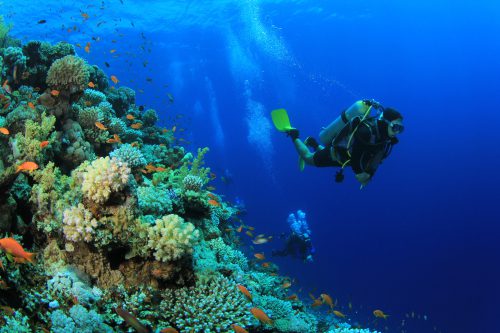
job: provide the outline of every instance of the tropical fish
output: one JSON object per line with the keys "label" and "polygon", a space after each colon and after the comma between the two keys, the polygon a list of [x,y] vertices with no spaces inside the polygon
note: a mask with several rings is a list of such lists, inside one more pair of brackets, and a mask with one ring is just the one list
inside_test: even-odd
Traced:
{"label": "tropical fish", "polygon": [[266,315],[262,310],[256,307],[254,307],[250,309],[250,311],[256,319],[257,319],[261,322],[266,324],[273,325],[273,320]]}
{"label": "tropical fish", "polygon": [[292,294],[292,295],[287,297],[286,299],[288,300],[292,300],[294,301],[298,300],[298,298],[297,294]]}
{"label": "tropical fish", "polygon": [[248,333],[248,331],[240,326],[236,325],[237,324],[232,324],[231,327],[234,331],[236,333]]}
{"label": "tropical fish", "polygon": [[43,19],[41,20],[40,20],[36,23],[39,24],[45,24],[47,21]]}
{"label": "tropical fish", "polygon": [[89,15],[87,13],[83,12],[82,11],[81,16],[85,19],[83,20],[88,20],[89,19]]}
{"label": "tropical fish", "polygon": [[265,262],[260,265],[265,268],[269,268],[270,266],[270,262]]}
{"label": "tropical fish", "polygon": [[179,333],[178,330],[174,329],[176,328],[169,327],[167,328],[165,328],[161,330],[160,329],[160,333]]}
{"label": "tropical fish", "polygon": [[8,86],[9,81],[7,78],[7,81],[6,79],[2,85],[2,88],[9,93],[12,93],[12,91],[9,85]]}
{"label": "tropical fish", "polygon": [[237,286],[238,288],[248,300],[252,301],[252,295],[250,293],[247,288],[242,285],[238,284]]}
{"label": "tropical fish", "polygon": [[8,129],[4,127],[1,127],[0,129],[0,133],[5,135],[9,135],[10,133]]}
{"label": "tropical fish", "polygon": [[388,319],[386,318],[390,315],[385,314],[382,310],[377,310],[379,309],[375,310],[374,309],[373,313],[375,317],[379,318]]}
{"label": "tropical fish", "polygon": [[116,84],[120,81],[118,79],[115,75],[111,75],[111,77],[110,77],[112,81]]}
{"label": "tropical fish", "polygon": [[265,260],[265,256],[264,253],[255,253],[254,256],[256,258],[259,260]]}
{"label": "tropical fish", "polygon": [[321,294],[320,297],[323,302],[330,306],[330,308],[332,308],[336,305],[333,302],[332,298],[327,294]]}
{"label": "tropical fish", "polygon": [[264,244],[268,242],[269,240],[268,238],[258,237],[254,239],[253,238],[252,242],[257,245]]}
{"label": "tropical fish", "polygon": [[337,317],[344,318],[346,317],[342,312],[335,310],[333,310],[333,312]]}
{"label": "tropical fish", "polygon": [[139,320],[131,314],[125,310],[119,307],[115,308],[115,312],[121,317],[122,317],[127,324],[135,329],[137,332],[142,333],[150,333],[150,329],[146,326],[139,322]]}
{"label": "tropical fish", "polygon": [[250,237],[253,237],[253,235],[251,231],[246,231],[245,234]]}
{"label": "tropical fish", "polygon": [[86,53],[90,53],[90,49],[91,43],[89,42],[87,42],[86,47],[85,45],[84,49]]}
{"label": "tropical fish", "polygon": [[126,119],[130,120],[134,120],[136,118],[131,114],[127,114],[126,117]]}
{"label": "tropical fish", "polygon": [[104,62],[105,65],[108,69],[110,66],[111,65],[107,62]]}
{"label": "tropical fish", "polygon": [[219,207],[220,205],[220,203],[215,200],[211,199],[209,201],[208,199],[208,204],[209,204],[215,207]]}
{"label": "tropical fish", "polygon": [[61,93],[57,90],[51,90],[50,93],[52,96],[57,96]]}
{"label": "tropical fish", "polygon": [[40,148],[42,148],[42,149],[46,147],[49,143],[49,141],[45,140],[46,141],[42,141],[40,144]]}
{"label": "tropical fish", "polygon": [[291,285],[290,281],[285,281],[281,286],[281,288],[286,289],[291,287]]}
{"label": "tropical fish", "polygon": [[112,53],[116,52],[116,49],[112,49],[111,48],[110,53]]}
{"label": "tropical fish", "polygon": [[28,107],[32,109],[35,109],[35,105],[31,102],[28,102]]}
{"label": "tropical fish", "polygon": [[323,303],[321,299],[322,298],[317,298],[319,299],[314,299],[313,304],[312,302],[311,307],[314,307],[312,308],[316,307],[321,306]]}
{"label": "tropical fish", "polygon": [[140,129],[142,127],[142,123],[133,123],[130,127],[134,129]]}
{"label": "tropical fish", "polygon": [[7,253],[8,254],[14,257],[25,259],[33,264],[34,260],[35,253],[30,253],[25,251],[21,245],[13,238],[2,238],[4,239],[0,239],[0,249]]}
{"label": "tropical fish", "polygon": [[88,86],[91,88],[95,88],[95,85],[92,81],[88,83]]}
{"label": "tropical fish", "polygon": [[20,165],[18,167],[16,171],[16,173],[20,172],[21,171],[33,171],[37,169],[38,169],[39,165],[34,162],[26,161],[28,162],[24,162]]}
{"label": "tropical fish", "polygon": [[98,129],[103,130],[107,130],[107,127],[106,127],[101,123],[97,121],[96,123],[95,121],[95,125]]}

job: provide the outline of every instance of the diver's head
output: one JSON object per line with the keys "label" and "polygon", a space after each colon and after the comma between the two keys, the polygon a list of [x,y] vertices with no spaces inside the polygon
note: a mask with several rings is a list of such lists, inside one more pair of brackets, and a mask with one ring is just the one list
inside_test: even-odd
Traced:
{"label": "diver's head", "polygon": [[402,123],[403,117],[400,112],[395,109],[389,107],[384,109],[380,115],[379,120],[381,120],[386,128],[387,128],[387,135],[391,138],[395,137],[396,135],[401,133],[404,131],[404,127]]}

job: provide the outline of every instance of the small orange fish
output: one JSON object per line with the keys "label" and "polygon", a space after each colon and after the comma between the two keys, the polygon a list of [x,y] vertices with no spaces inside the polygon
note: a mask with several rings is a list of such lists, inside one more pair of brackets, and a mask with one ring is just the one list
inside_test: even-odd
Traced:
{"label": "small orange fish", "polygon": [[32,109],[35,109],[35,107],[33,103],[32,102],[28,102],[28,107]]}
{"label": "small orange fish", "polygon": [[291,287],[291,285],[290,281],[285,281],[281,286],[281,288],[286,289]]}
{"label": "small orange fish", "polygon": [[86,53],[90,53],[90,47],[91,43],[89,42],[87,42],[86,47],[85,45],[84,49]]}
{"label": "small orange fish", "polygon": [[127,114],[126,117],[126,119],[130,120],[134,120],[136,118],[131,114]]}
{"label": "small orange fish", "polygon": [[156,172],[161,172],[166,171],[166,169],[162,167],[157,167],[156,170]]}
{"label": "small orange fish", "polygon": [[237,232],[241,233],[243,228],[243,225],[241,225],[237,230]]}
{"label": "small orange fish", "polygon": [[319,299],[315,299],[311,305],[311,307],[314,307],[312,308],[316,307],[321,306],[323,303],[321,299],[322,298],[317,298]]}
{"label": "small orange fish", "polygon": [[164,128],[163,130],[162,128],[162,133],[167,133],[168,131],[168,129]]}
{"label": "small orange fish", "polygon": [[9,80],[7,80],[9,79],[5,80],[2,86],[3,89],[9,93],[13,92],[12,91],[9,85],[8,86]]}
{"label": "small orange fish", "polygon": [[250,311],[256,319],[257,319],[261,322],[266,324],[273,325],[273,320],[266,315],[261,309],[254,307],[250,309]]}
{"label": "small orange fish", "polygon": [[61,93],[57,90],[51,90],[50,93],[52,96],[57,96]]}
{"label": "small orange fish", "polygon": [[95,88],[95,84],[93,82],[89,82],[88,85],[90,88]]}
{"label": "small orange fish", "polygon": [[107,129],[103,124],[99,122],[95,122],[95,125],[98,129],[103,130],[107,130]]}
{"label": "small orange fish", "polygon": [[3,127],[0,128],[0,133],[5,135],[9,135],[10,133],[8,129]]}
{"label": "small orange fish", "polygon": [[234,331],[236,333],[249,333],[246,329],[242,328],[242,327],[235,324],[232,324],[231,327]]}
{"label": "small orange fish", "polygon": [[42,141],[40,144],[40,148],[42,148],[42,149],[46,147],[49,143],[49,141]]}
{"label": "small orange fish", "polygon": [[264,253],[255,253],[254,256],[256,258],[259,260],[265,260],[265,256]]}
{"label": "small orange fish", "polygon": [[137,142],[134,142],[130,145],[133,147],[138,147],[139,145],[140,144],[136,141]]}
{"label": "small orange fish", "polygon": [[287,297],[286,299],[288,300],[292,300],[294,301],[298,300],[298,298],[297,294],[292,294],[292,295]]}
{"label": "small orange fish", "polygon": [[386,314],[381,310],[374,310],[373,313],[375,317],[380,318],[387,319],[388,316],[390,316]]}
{"label": "small orange fish", "polygon": [[219,207],[221,206],[220,203],[215,200],[211,199],[209,201],[208,199],[208,204],[209,204],[215,207]]}
{"label": "small orange fish", "polygon": [[27,252],[23,249],[22,245],[17,242],[14,238],[3,238],[1,239],[0,240],[0,249],[16,258],[22,258],[32,263],[34,262],[34,259],[35,253],[31,253]]}
{"label": "small orange fish", "polygon": [[342,318],[346,318],[346,317],[342,312],[335,310],[333,310],[333,313],[338,317]]}
{"label": "small orange fish", "polygon": [[238,284],[237,286],[238,288],[248,300],[252,301],[252,295],[250,293],[247,288],[242,285]]}
{"label": "small orange fish", "polygon": [[270,262],[265,262],[260,265],[265,268],[269,268],[270,266]]}
{"label": "small orange fish", "polygon": [[142,123],[133,123],[130,127],[134,129],[140,129],[142,127]]}
{"label": "small orange fish", "polygon": [[21,171],[33,171],[37,169],[38,169],[39,165],[34,162],[27,161],[18,166],[16,173],[20,172]]}
{"label": "small orange fish", "polygon": [[110,53],[112,53],[116,52],[116,49],[112,49],[111,48]]}
{"label": "small orange fish", "polygon": [[333,302],[332,298],[327,294],[321,294],[320,297],[323,302],[330,306],[330,308],[332,308],[336,305]]}
{"label": "small orange fish", "polygon": [[84,19],[85,20],[89,19],[89,15],[87,13],[83,12],[82,14],[81,12],[81,15]]}
{"label": "small orange fish", "polygon": [[118,79],[115,75],[111,75],[111,77],[110,77],[112,81],[116,84],[120,81]]}
{"label": "small orange fish", "polygon": [[161,330],[160,329],[160,333],[179,333],[178,330],[174,329],[176,328],[169,327],[167,328],[165,328]]}

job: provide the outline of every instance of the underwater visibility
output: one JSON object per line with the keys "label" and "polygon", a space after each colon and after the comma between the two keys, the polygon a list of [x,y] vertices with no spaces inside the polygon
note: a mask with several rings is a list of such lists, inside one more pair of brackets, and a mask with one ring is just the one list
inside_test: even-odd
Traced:
{"label": "underwater visibility", "polygon": [[175,333],[459,333],[498,332],[498,300],[500,296],[500,216],[497,209],[500,159],[497,102],[500,83],[500,5],[481,0],[474,2],[433,1],[193,0],[143,0],[39,1],[0,0],[0,333],[148,332]]}

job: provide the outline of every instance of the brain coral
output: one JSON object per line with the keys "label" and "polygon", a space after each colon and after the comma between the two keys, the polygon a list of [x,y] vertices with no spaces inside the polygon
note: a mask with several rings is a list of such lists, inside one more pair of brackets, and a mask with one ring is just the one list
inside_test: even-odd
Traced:
{"label": "brain coral", "polygon": [[54,89],[66,91],[73,93],[81,92],[86,88],[89,81],[89,73],[87,69],[87,66],[84,60],[78,57],[72,55],[68,55],[60,59],[57,59],[51,66],[48,71],[46,81],[49,86]]}
{"label": "brain coral", "polygon": [[234,332],[230,325],[235,324],[244,327],[252,324],[252,318],[248,306],[248,301],[239,290],[237,290],[236,283],[223,277],[215,277],[205,281],[198,282],[196,287],[184,288],[175,290],[169,289],[165,290],[164,299],[160,305],[163,314],[169,322],[174,323],[181,333],[198,332]]}
{"label": "brain coral", "polygon": [[105,157],[97,159],[87,166],[85,171],[82,175],[82,192],[86,198],[96,203],[105,203],[109,198],[111,193],[116,192],[124,188],[128,182],[131,171],[126,163],[114,158]]}
{"label": "brain coral", "polygon": [[154,254],[156,260],[165,262],[175,260],[180,258],[185,254],[191,254],[193,251],[193,246],[198,243],[200,235],[199,231],[195,229],[194,225],[188,222],[184,222],[182,218],[175,214],[165,215],[162,219],[157,219],[155,225],[148,230],[148,242],[147,247],[155,251]]}

